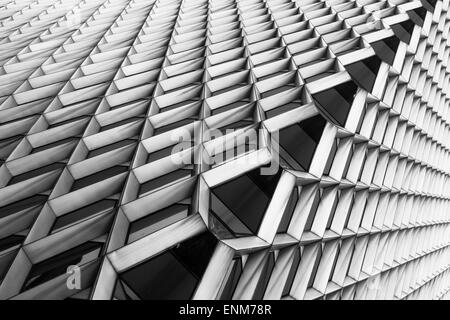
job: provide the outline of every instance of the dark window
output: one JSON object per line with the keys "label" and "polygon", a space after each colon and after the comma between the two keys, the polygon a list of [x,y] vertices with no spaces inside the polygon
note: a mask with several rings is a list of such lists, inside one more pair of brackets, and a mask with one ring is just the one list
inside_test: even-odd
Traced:
{"label": "dark window", "polygon": [[417,9],[407,11],[407,13],[412,21],[417,25],[420,27],[422,27],[423,26],[427,11],[425,7],[418,7],[420,8],[415,8]]}
{"label": "dark window", "polygon": [[71,192],[88,186],[102,181],[120,174],[128,171],[128,166],[122,166],[118,165],[120,166],[114,166],[96,173],[87,176],[79,179],[74,182],[71,188]]}
{"label": "dark window", "polygon": [[177,203],[166,208],[159,210],[131,223],[129,230],[128,240],[126,241],[131,242],[143,237],[144,236],[152,233],[186,217],[189,213],[190,205],[186,204],[179,204]]}
{"label": "dark window", "polygon": [[249,103],[250,103],[250,99],[243,99],[245,100],[238,101],[212,110],[211,113],[211,115],[216,115],[223,112],[237,108],[245,105]]}
{"label": "dark window", "polygon": [[[166,157],[171,155],[176,145],[172,145],[154,152],[150,153],[147,158],[147,163],[148,163],[159,160]],[[177,143],[177,147],[183,147],[179,149],[176,150],[186,150],[194,146],[194,142],[192,141],[183,141],[178,144]]]}
{"label": "dark window", "polygon": [[158,299],[165,300],[189,299],[194,293],[198,283],[203,275],[207,267],[216,245],[217,239],[208,232],[204,232],[149,260],[123,273],[120,277],[123,281],[123,286],[129,289],[128,297],[135,297],[135,299],[152,300]]}
{"label": "dark window", "polygon": [[329,89],[316,94],[313,97],[319,104],[322,108],[322,110],[336,122],[341,126],[345,126],[345,123],[356,93],[358,87],[353,81],[349,81]]}
{"label": "dark window", "polygon": [[192,176],[193,171],[189,169],[180,169],[151,180],[141,185],[139,191],[139,195],[142,196],[155,190],[161,187],[187,178]]}
{"label": "dark window", "polygon": [[[211,193],[210,203],[211,211],[219,221],[218,222],[222,224],[227,230],[236,236],[247,236],[252,235],[251,231],[241,220],[237,219],[231,210],[213,193]],[[223,235],[226,236],[226,234]]]}
{"label": "dark window", "polygon": [[45,150],[59,146],[66,144],[78,142],[79,139],[74,137],[69,137],[71,138],[67,138],[54,142],[38,147],[34,148],[31,152],[31,154],[37,153]]}
{"label": "dark window", "polygon": [[381,62],[381,61],[376,55],[369,58],[350,64],[345,67],[354,80],[363,88],[367,91],[371,92],[376,79]]}
{"label": "dark window", "polygon": [[326,228],[328,231],[331,227],[336,211],[337,206],[338,204],[338,200],[340,197],[340,193],[338,190],[338,196],[334,197],[334,198],[332,206],[331,213],[329,217],[327,223]]}
{"label": "dark window", "polygon": [[123,147],[131,145],[136,144],[136,141],[132,139],[125,139],[102,147],[89,151],[87,158],[92,158],[107,152],[115,150],[120,148]]}
{"label": "dark window", "polygon": [[405,21],[404,22],[393,25],[391,27],[394,32],[399,39],[407,44],[410,42],[413,30],[415,25],[414,22],[409,19]]}
{"label": "dark window", "polygon": [[76,117],[73,118],[58,122],[53,123],[49,125],[48,129],[53,128],[66,124],[78,121],[88,117],[87,115],[84,115]]}
{"label": "dark window", "polygon": [[180,121],[169,124],[155,129],[153,135],[154,136],[161,134],[180,127],[184,126],[188,124],[194,123],[197,119],[195,118],[189,118],[181,120]]}
{"label": "dark window", "polygon": [[315,191],[313,203],[306,222],[304,230],[306,231],[310,231],[314,221],[317,210],[319,206],[320,201],[322,192],[323,191],[319,189],[316,193]]}
{"label": "dark window", "polygon": [[435,5],[436,7],[437,0],[421,0],[421,2],[424,7],[425,8],[432,13],[434,13]]}
{"label": "dark window", "polygon": [[[260,167],[241,176],[212,189],[212,193],[210,206],[214,214],[237,235],[251,233],[256,234],[258,230],[266,209],[274,192],[281,174],[280,168],[275,175],[260,175]],[[219,201],[215,201],[215,195]],[[240,220],[236,222],[235,218]]]}
{"label": "dark window", "polygon": [[400,40],[398,37],[394,36],[385,39],[374,42],[371,45],[372,47],[380,58],[381,59],[390,65],[394,65],[393,64],[398,47]]}
{"label": "dark window", "polygon": [[276,116],[283,113],[287,112],[296,108],[300,107],[302,105],[298,102],[293,102],[286,104],[276,108],[270,110],[265,112],[267,118],[275,117]]}
{"label": "dark window", "polygon": [[228,133],[227,132],[227,130],[236,130],[243,127],[251,125],[254,123],[253,120],[242,120],[220,127],[220,131],[224,134]]}
{"label": "dark window", "polygon": [[24,285],[23,290],[24,291],[50,280],[67,272],[67,267],[71,265],[76,265],[80,266],[97,258],[98,258],[102,248],[102,243],[92,242],[90,241],[83,244],[34,265],[33,265]]}
{"label": "dark window", "polygon": [[291,193],[288,203],[285,210],[283,214],[283,216],[278,228],[277,233],[286,233],[288,229],[290,221],[291,221],[294,210],[298,201],[298,189],[294,188]]}
{"label": "dark window", "polygon": [[319,142],[326,123],[325,119],[322,116],[318,115],[299,123],[280,130],[278,139],[281,148],[289,154],[304,170],[308,170],[312,161],[316,149]]}
{"label": "dark window", "polygon": [[0,207],[0,218],[3,218],[10,215],[29,208],[36,207],[44,204],[47,199],[47,196],[43,195],[37,195],[24,199],[23,199],[13,203],[6,206]]}
{"label": "dark window", "polygon": [[314,258],[312,259],[315,259],[313,269],[311,273],[311,277],[309,278],[308,287],[309,288],[311,288],[313,286],[316,276],[317,272],[320,262],[322,254],[322,249],[319,249],[320,251],[318,255]]}
{"label": "dark window", "polygon": [[236,287],[239,279],[242,272],[242,262],[240,258],[237,258],[233,260],[233,268],[228,278],[225,286],[224,289],[221,294],[220,300],[230,300],[232,297]]}
{"label": "dark window", "polygon": [[282,296],[284,296],[288,295],[291,289],[293,281],[297,271],[300,260],[300,251],[298,247],[294,250],[294,255],[292,265],[290,266],[290,270],[284,287],[283,290]]}
{"label": "dark window", "polygon": [[15,147],[22,141],[23,136],[21,135],[17,135],[12,137],[0,140],[0,157],[2,160],[6,160],[6,159],[10,154]]}
{"label": "dark window", "polygon": [[323,175],[329,175],[333,162],[334,158],[336,154],[338,145],[337,140],[335,140],[333,144],[332,148],[328,157],[328,159],[324,169]]}
{"label": "dark window", "polygon": [[269,253],[265,260],[263,270],[262,272],[253,296],[252,299],[257,300],[262,300],[268,283],[275,263],[274,253],[273,252],[269,252]]}
{"label": "dark window", "polygon": [[38,168],[39,169],[32,170],[14,177],[10,180],[9,185],[10,185],[24,181],[32,178],[37,177],[46,173],[57,170],[60,171],[65,167],[65,163],[54,163],[49,165]]}
{"label": "dark window", "polygon": [[108,125],[101,127],[100,132],[106,131],[113,128],[130,123],[136,122],[136,123],[140,121],[138,120],[142,120],[142,118],[136,117],[130,117],[132,118],[125,119]]}
{"label": "dark window", "polygon": [[56,218],[53,228],[52,227],[53,232],[57,230],[67,226],[71,224],[97,214],[106,212],[112,210],[116,204],[116,200],[104,199],[99,201],[83,207],[74,211],[70,212]]}
{"label": "dark window", "polygon": [[1,239],[0,240],[0,252],[15,246],[21,244],[22,242],[25,238],[24,236],[15,235],[11,235],[5,238]]}

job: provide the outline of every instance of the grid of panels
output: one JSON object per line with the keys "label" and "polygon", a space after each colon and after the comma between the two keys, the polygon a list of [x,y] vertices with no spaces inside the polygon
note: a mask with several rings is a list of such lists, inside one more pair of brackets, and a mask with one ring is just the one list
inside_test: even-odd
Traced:
{"label": "grid of panels", "polygon": [[[297,0],[0,0],[0,299],[441,299],[450,297],[450,83],[448,38],[450,27],[449,1]],[[78,266],[80,282],[70,286],[73,265]]]}

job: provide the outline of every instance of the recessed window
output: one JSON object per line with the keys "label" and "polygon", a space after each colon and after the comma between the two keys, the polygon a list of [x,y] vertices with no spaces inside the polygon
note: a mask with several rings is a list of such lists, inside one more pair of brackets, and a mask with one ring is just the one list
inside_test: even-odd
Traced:
{"label": "recessed window", "polygon": [[282,171],[279,169],[277,173],[273,175],[260,175],[260,167],[241,176],[212,189],[212,193],[210,201],[210,207],[213,214],[236,236],[243,236],[255,234],[257,233],[266,209],[274,192]]}
{"label": "recessed window", "polygon": [[207,267],[216,245],[217,240],[210,232],[204,232],[137,266],[121,274],[116,286],[115,296],[120,299],[167,300],[190,299],[192,296]]}
{"label": "recessed window", "polygon": [[0,253],[8,249],[21,244],[25,238],[25,236],[17,235],[11,235],[0,240]]}
{"label": "recessed window", "polygon": [[71,138],[66,138],[61,140],[37,147],[32,150],[30,154],[38,153],[39,152],[60,146],[65,144],[69,144],[71,142],[78,142],[78,137],[69,137]]}
{"label": "recessed window", "polygon": [[392,29],[396,35],[399,39],[407,44],[409,44],[415,25],[413,21],[409,19],[409,20],[391,26]]}
{"label": "recessed window", "polygon": [[23,199],[13,203],[6,206],[0,207],[0,218],[3,218],[21,211],[24,210],[40,206],[44,204],[48,197],[49,196],[43,195],[37,195],[24,199]]}
{"label": "recessed window", "polygon": [[[296,124],[280,130],[278,140],[281,149],[283,149],[293,161],[295,161],[298,165],[292,163],[287,156],[285,160],[295,169],[299,169],[308,170],[314,156],[316,149],[321,137],[326,121],[321,115],[316,116]],[[299,164],[301,168],[297,168]]]}
{"label": "recessed window", "polygon": [[435,5],[436,7],[437,0],[421,0],[422,5],[429,11],[432,13],[434,13]]}
{"label": "recessed window", "polygon": [[59,126],[74,122],[84,119],[89,117],[90,116],[82,115],[84,116],[80,116],[69,119],[62,121],[53,123],[49,125],[48,129],[53,128],[55,128]]}
{"label": "recessed window", "polygon": [[164,186],[178,182],[179,182],[193,176],[193,169],[179,169],[166,174],[159,177],[146,182],[141,185],[139,191],[139,197],[142,197]]}
{"label": "recessed window", "polygon": [[67,272],[67,268],[72,265],[76,265],[80,266],[94,260],[99,257],[102,247],[102,243],[89,241],[83,244],[34,265],[33,265],[24,285],[23,290],[24,291],[57,277]]}
{"label": "recessed window", "polygon": [[377,76],[380,67],[381,61],[376,55],[372,56],[372,57],[350,64],[345,67],[348,72],[357,83],[368,92],[371,92]]}
{"label": "recessed window", "polygon": [[192,141],[183,141],[175,145],[171,145],[167,147],[154,152],[150,153],[147,158],[147,163],[153,162],[169,156],[173,153],[174,153],[175,148],[178,148],[175,150],[183,151],[188,149],[194,146],[194,142]]}
{"label": "recessed window", "polygon": [[153,135],[154,136],[173,130],[186,125],[194,123],[197,119],[196,117],[192,117],[190,118],[184,119],[167,125],[157,128],[154,130]]}
{"label": "recessed window", "polygon": [[76,223],[98,214],[107,212],[113,210],[116,204],[115,200],[108,199],[104,199],[96,202],[73,211],[58,217],[57,217],[52,229],[52,233]]}
{"label": "recessed window", "polygon": [[232,270],[229,275],[226,283],[220,297],[220,300],[229,300],[231,299],[233,295],[239,279],[242,272],[242,262],[240,258],[235,258],[233,261],[233,265]]}
{"label": "recessed window", "polygon": [[37,169],[29,171],[19,175],[15,176],[9,181],[9,185],[10,185],[24,181],[44,174],[47,173],[58,170],[59,171],[63,171],[61,170],[65,167],[65,163],[58,162],[45,166],[41,167]]}
{"label": "recessed window", "polygon": [[286,233],[288,229],[294,211],[299,198],[298,195],[298,189],[294,188],[291,193],[288,203],[283,214],[283,216],[278,228],[277,233]]}
{"label": "recessed window", "polygon": [[132,242],[143,237],[159,230],[188,216],[190,209],[190,205],[188,204],[176,203],[170,206],[152,213],[130,224],[128,239],[128,243]]}
{"label": "recessed window", "polygon": [[263,271],[262,272],[260,277],[252,299],[257,300],[262,300],[268,284],[270,277],[272,273],[275,262],[274,252],[269,252],[264,263]]}
{"label": "recessed window", "polygon": [[276,116],[294,109],[300,107],[302,103],[298,102],[291,102],[289,103],[288,103],[279,107],[271,109],[271,110],[265,112],[267,118],[275,117]]}
{"label": "recessed window", "polygon": [[417,25],[420,27],[422,27],[423,26],[427,11],[424,7],[418,7],[420,8],[415,8],[417,9],[407,11],[407,13],[412,21]]}
{"label": "recessed window", "polygon": [[393,64],[395,57],[400,41],[399,37],[393,36],[392,37],[386,38],[385,39],[374,42],[371,45],[372,47],[375,51],[378,56],[384,61],[390,65],[394,65]]}
{"label": "recessed window", "polygon": [[349,81],[324,91],[318,93],[312,96],[319,104],[326,113],[341,126],[345,126],[346,120],[354,99],[354,97],[357,91],[358,87],[353,81]]}
{"label": "recessed window", "polygon": [[132,117],[130,118],[118,121],[114,123],[107,125],[104,126],[100,128],[100,132],[103,132],[120,126],[123,125],[135,122],[137,123],[141,121],[142,119],[143,118],[136,117]]}
{"label": "recessed window", "polygon": [[87,158],[92,158],[94,157],[102,154],[108,152],[124,147],[136,144],[136,141],[132,139],[125,139],[99,148],[89,151]]}
{"label": "recessed window", "polygon": [[79,179],[74,182],[71,188],[71,191],[74,191],[108,179],[120,174],[128,171],[128,166],[123,166],[117,165],[101,171],[95,173]]}

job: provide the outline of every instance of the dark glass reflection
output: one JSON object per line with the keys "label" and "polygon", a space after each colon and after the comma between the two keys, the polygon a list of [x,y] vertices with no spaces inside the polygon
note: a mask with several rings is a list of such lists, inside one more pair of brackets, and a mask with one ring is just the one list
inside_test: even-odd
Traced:
{"label": "dark glass reflection", "polygon": [[300,102],[296,102],[294,101],[281,106],[270,110],[265,112],[267,118],[275,117],[276,116],[294,109],[299,107],[302,104]]}
{"label": "dark glass reflection", "polygon": [[409,44],[415,24],[412,20],[409,19],[405,21],[391,26],[392,29],[396,35],[399,39],[407,44]]}
{"label": "dark glass reflection", "polygon": [[435,5],[436,7],[437,0],[421,0],[422,5],[429,11],[432,13],[434,13]]}
{"label": "dark glass reflection", "polygon": [[[292,166],[296,169],[308,170],[312,161],[314,154],[323,132],[326,122],[322,116],[318,115],[308,119],[304,120],[296,124],[280,130],[278,140],[280,147],[302,167],[297,169],[294,163]],[[289,163],[291,161],[285,160]]]}
{"label": "dark glass reflection", "polygon": [[293,282],[295,276],[297,271],[300,260],[300,252],[299,247],[297,247],[294,252],[293,261],[290,267],[289,273],[283,289],[282,297],[288,295],[291,289]]}
{"label": "dark glass reflection", "polygon": [[66,144],[78,142],[78,137],[70,137],[68,138],[67,138],[60,140],[47,144],[35,148],[29,153],[32,154],[44,151],[45,150]]}
{"label": "dark glass reflection", "polygon": [[194,123],[197,119],[197,117],[190,117],[192,118],[187,118],[170,124],[160,127],[154,130],[153,135],[154,136],[158,135],[183,126]]}
{"label": "dark glass reflection", "polygon": [[83,119],[88,119],[89,117],[90,116],[83,115],[82,116],[78,116],[73,118],[62,121],[56,122],[53,123],[48,126],[48,129],[53,128],[59,127],[59,126],[67,124],[74,122],[76,122]]}
{"label": "dark glass reflection", "polygon": [[262,272],[253,296],[252,299],[257,300],[262,300],[264,296],[265,291],[271,275],[272,273],[273,268],[275,264],[275,259],[274,254],[273,252],[269,252],[264,263],[263,271]]}
{"label": "dark glass reflection", "polygon": [[220,300],[230,300],[232,297],[236,288],[239,279],[242,272],[242,262],[240,258],[234,258],[233,263],[232,270],[228,278],[220,297]]}
{"label": "dark glass reflection", "polygon": [[95,173],[79,179],[75,181],[74,182],[71,188],[71,192],[91,185],[105,180],[113,177],[120,174],[128,171],[128,166],[125,166],[117,165],[101,171]]}
{"label": "dark glass reflection", "polygon": [[87,218],[93,216],[97,214],[108,212],[113,210],[116,204],[115,200],[108,199],[104,199],[91,204],[70,212],[58,217],[57,218],[52,228],[53,232],[63,228]]}
{"label": "dark glass reflection", "polygon": [[157,189],[166,185],[180,181],[192,176],[194,171],[190,169],[179,169],[166,174],[159,177],[146,182],[141,185],[139,189],[139,196],[141,197],[156,190]]}
{"label": "dark glass reflection", "polygon": [[319,104],[325,112],[341,126],[345,126],[345,123],[356,93],[358,88],[358,87],[353,81],[349,81],[324,91],[318,93],[312,96]]}
{"label": "dark glass reflection", "polygon": [[345,67],[354,80],[363,88],[367,91],[371,92],[377,76],[381,61],[376,55],[368,58],[348,65]]}
{"label": "dark glass reflection", "polygon": [[132,117],[130,118],[118,121],[114,123],[104,126],[100,128],[100,132],[106,131],[114,128],[123,125],[134,122],[137,123],[140,121],[142,121],[142,118],[138,117]]}
{"label": "dark glass reflection", "polygon": [[191,298],[207,267],[216,245],[217,240],[213,235],[208,232],[204,232],[143,263],[125,272],[120,276],[122,283],[118,285],[119,289],[123,289],[126,294],[121,298],[130,299],[154,300],[158,299],[165,300],[167,299],[172,300],[187,299]]}
{"label": "dark glass reflection", "polygon": [[61,171],[62,171],[65,166],[65,163],[63,163],[57,162],[52,164],[35,169],[13,177],[9,182],[9,186],[10,185],[24,181],[56,170]]}
{"label": "dark glass reflection", "polygon": [[48,196],[44,195],[37,195],[24,199],[23,199],[13,203],[6,206],[0,207],[0,218],[3,218],[18,212],[24,210],[39,206],[44,204],[47,199]]}
{"label": "dark glass reflection", "polygon": [[[146,163],[150,163],[151,162],[156,161],[169,156],[173,154],[175,146],[175,145],[171,145],[167,147],[151,153],[148,155]],[[194,146],[194,142],[192,141],[183,141],[178,144],[176,146],[181,148],[177,150],[186,150]]]}
{"label": "dark glass reflection", "polygon": [[23,291],[27,290],[38,285],[48,281],[67,272],[67,268],[72,265],[76,265],[80,266],[97,258],[98,258],[102,248],[102,243],[90,241],[41,262],[32,266],[31,270],[23,286]]}
{"label": "dark glass reflection", "polygon": [[212,189],[212,193],[210,201],[210,208],[214,215],[237,236],[242,236],[256,234],[263,217],[277,184],[282,171],[279,169],[277,173],[273,175],[260,175],[260,167],[241,176]]}
{"label": "dark glass reflection", "polygon": [[188,216],[190,211],[190,205],[184,204],[175,203],[175,204],[150,214],[142,218],[131,223],[127,242],[132,242],[147,235],[157,231]]}
{"label": "dark glass reflection", "polygon": [[407,13],[410,18],[414,23],[420,27],[422,27],[423,26],[427,11],[424,7],[418,7],[420,8],[415,8],[417,9],[407,11]]}
{"label": "dark glass reflection", "polygon": [[0,252],[1,252],[8,249],[13,247],[22,243],[22,242],[25,238],[25,236],[17,235],[11,235],[0,240]]}
{"label": "dark glass reflection", "polygon": [[390,36],[392,37],[387,38],[371,43],[372,48],[374,49],[376,53],[380,58],[381,59],[387,63],[392,66],[393,64],[400,40],[399,38],[395,36]]}

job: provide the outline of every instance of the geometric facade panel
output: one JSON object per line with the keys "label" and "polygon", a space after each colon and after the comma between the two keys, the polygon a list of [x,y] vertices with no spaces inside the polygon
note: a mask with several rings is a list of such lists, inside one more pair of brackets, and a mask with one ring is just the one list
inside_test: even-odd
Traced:
{"label": "geometric facade panel", "polygon": [[108,0],[0,0],[0,299],[98,299],[119,300],[186,299],[442,299],[450,297],[450,5],[448,0]]}

